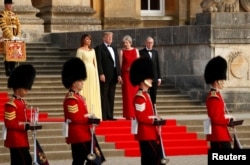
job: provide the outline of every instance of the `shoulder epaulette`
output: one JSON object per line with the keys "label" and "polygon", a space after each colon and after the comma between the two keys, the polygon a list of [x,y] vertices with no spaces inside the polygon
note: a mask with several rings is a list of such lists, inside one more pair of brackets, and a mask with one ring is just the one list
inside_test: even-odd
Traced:
{"label": "shoulder epaulette", "polygon": [[74,96],[74,92],[69,92],[66,98],[67,99],[76,99],[76,100],[78,99]]}
{"label": "shoulder epaulette", "polygon": [[140,90],[136,93],[136,96],[139,96],[144,98],[145,99],[146,99],[144,95],[143,96],[143,92],[144,91]]}
{"label": "shoulder epaulette", "polygon": [[209,97],[214,97],[219,98],[219,96],[218,96],[216,91],[211,91],[211,93]]}
{"label": "shoulder epaulette", "polygon": [[16,108],[16,106],[15,101],[14,103],[15,98],[11,98],[8,102],[5,103],[9,105],[10,105]]}

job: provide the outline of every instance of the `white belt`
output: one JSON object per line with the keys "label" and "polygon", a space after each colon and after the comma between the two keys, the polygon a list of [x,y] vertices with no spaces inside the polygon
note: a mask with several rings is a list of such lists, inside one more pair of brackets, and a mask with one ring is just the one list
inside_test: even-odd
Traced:
{"label": "white belt", "polygon": [[15,25],[9,25],[6,27],[17,28],[17,26]]}

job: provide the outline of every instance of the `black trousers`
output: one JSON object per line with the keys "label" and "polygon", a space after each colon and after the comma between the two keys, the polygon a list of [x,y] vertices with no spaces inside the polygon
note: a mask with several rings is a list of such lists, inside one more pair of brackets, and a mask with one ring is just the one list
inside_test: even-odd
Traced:
{"label": "black trousers", "polygon": [[116,84],[115,82],[100,82],[101,97],[102,113],[102,119],[104,120],[113,119],[114,107],[114,100],[115,96]]}
{"label": "black trousers", "polygon": [[221,141],[223,142],[210,142],[210,145],[211,149],[232,149],[231,144],[231,142],[225,142]]}
{"label": "black trousers", "polygon": [[141,165],[161,165],[161,155],[162,155],[160,143],[159,143],[156,141],[150,140],[152,141],[139,141],[140,150],[141,156]]}
{"label": "black trousers", "polygon": [[15,70],[16,62],[8,61],[4,61],[5,69],[6,76],[11,76],[9,75],[13,72],[14,68]]}
{"label": "black trousers", "polygon": [[157,81],[153,81],[152,83],[152,87],[149,88],[149,92],[152,103],[152,104],[156,104],[156,97],[157,93],[158,83]]}
{"label": "black trousers", "polygon": [[10,153],[11,163],[9,164],[14,165],[32,165],[32,158],[31,156],[28,148],[10,148]]}
{"label": "black trousers", "polygon": [[[91,141],[87,141],[89,142],[79,143],[71,144],[72,158],[73,158],[72,165],[96,165],[96,164],[92,162],[87,159],[88,154],[92,153],[91,152]],[[86,164],[84,164],[85,162],[86,160]]]}

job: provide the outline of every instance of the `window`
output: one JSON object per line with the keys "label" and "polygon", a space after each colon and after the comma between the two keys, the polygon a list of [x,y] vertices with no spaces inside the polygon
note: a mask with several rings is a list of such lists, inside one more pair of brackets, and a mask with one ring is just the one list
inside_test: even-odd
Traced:
{"label": "window", "polygon": [[164,14],[164,0],[141,0],[141,15],[144,16],[163,16]]}

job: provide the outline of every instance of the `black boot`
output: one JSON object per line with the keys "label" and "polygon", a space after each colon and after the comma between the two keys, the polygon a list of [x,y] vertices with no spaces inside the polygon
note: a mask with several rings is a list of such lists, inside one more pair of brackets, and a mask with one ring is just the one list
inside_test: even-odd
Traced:
{"label": "black boot", "polygon": [[14,69],[15,69],[15,66],[16,62],[8,61],[4,61],[5,67],[5,72],[7,77],[9,77]]}

